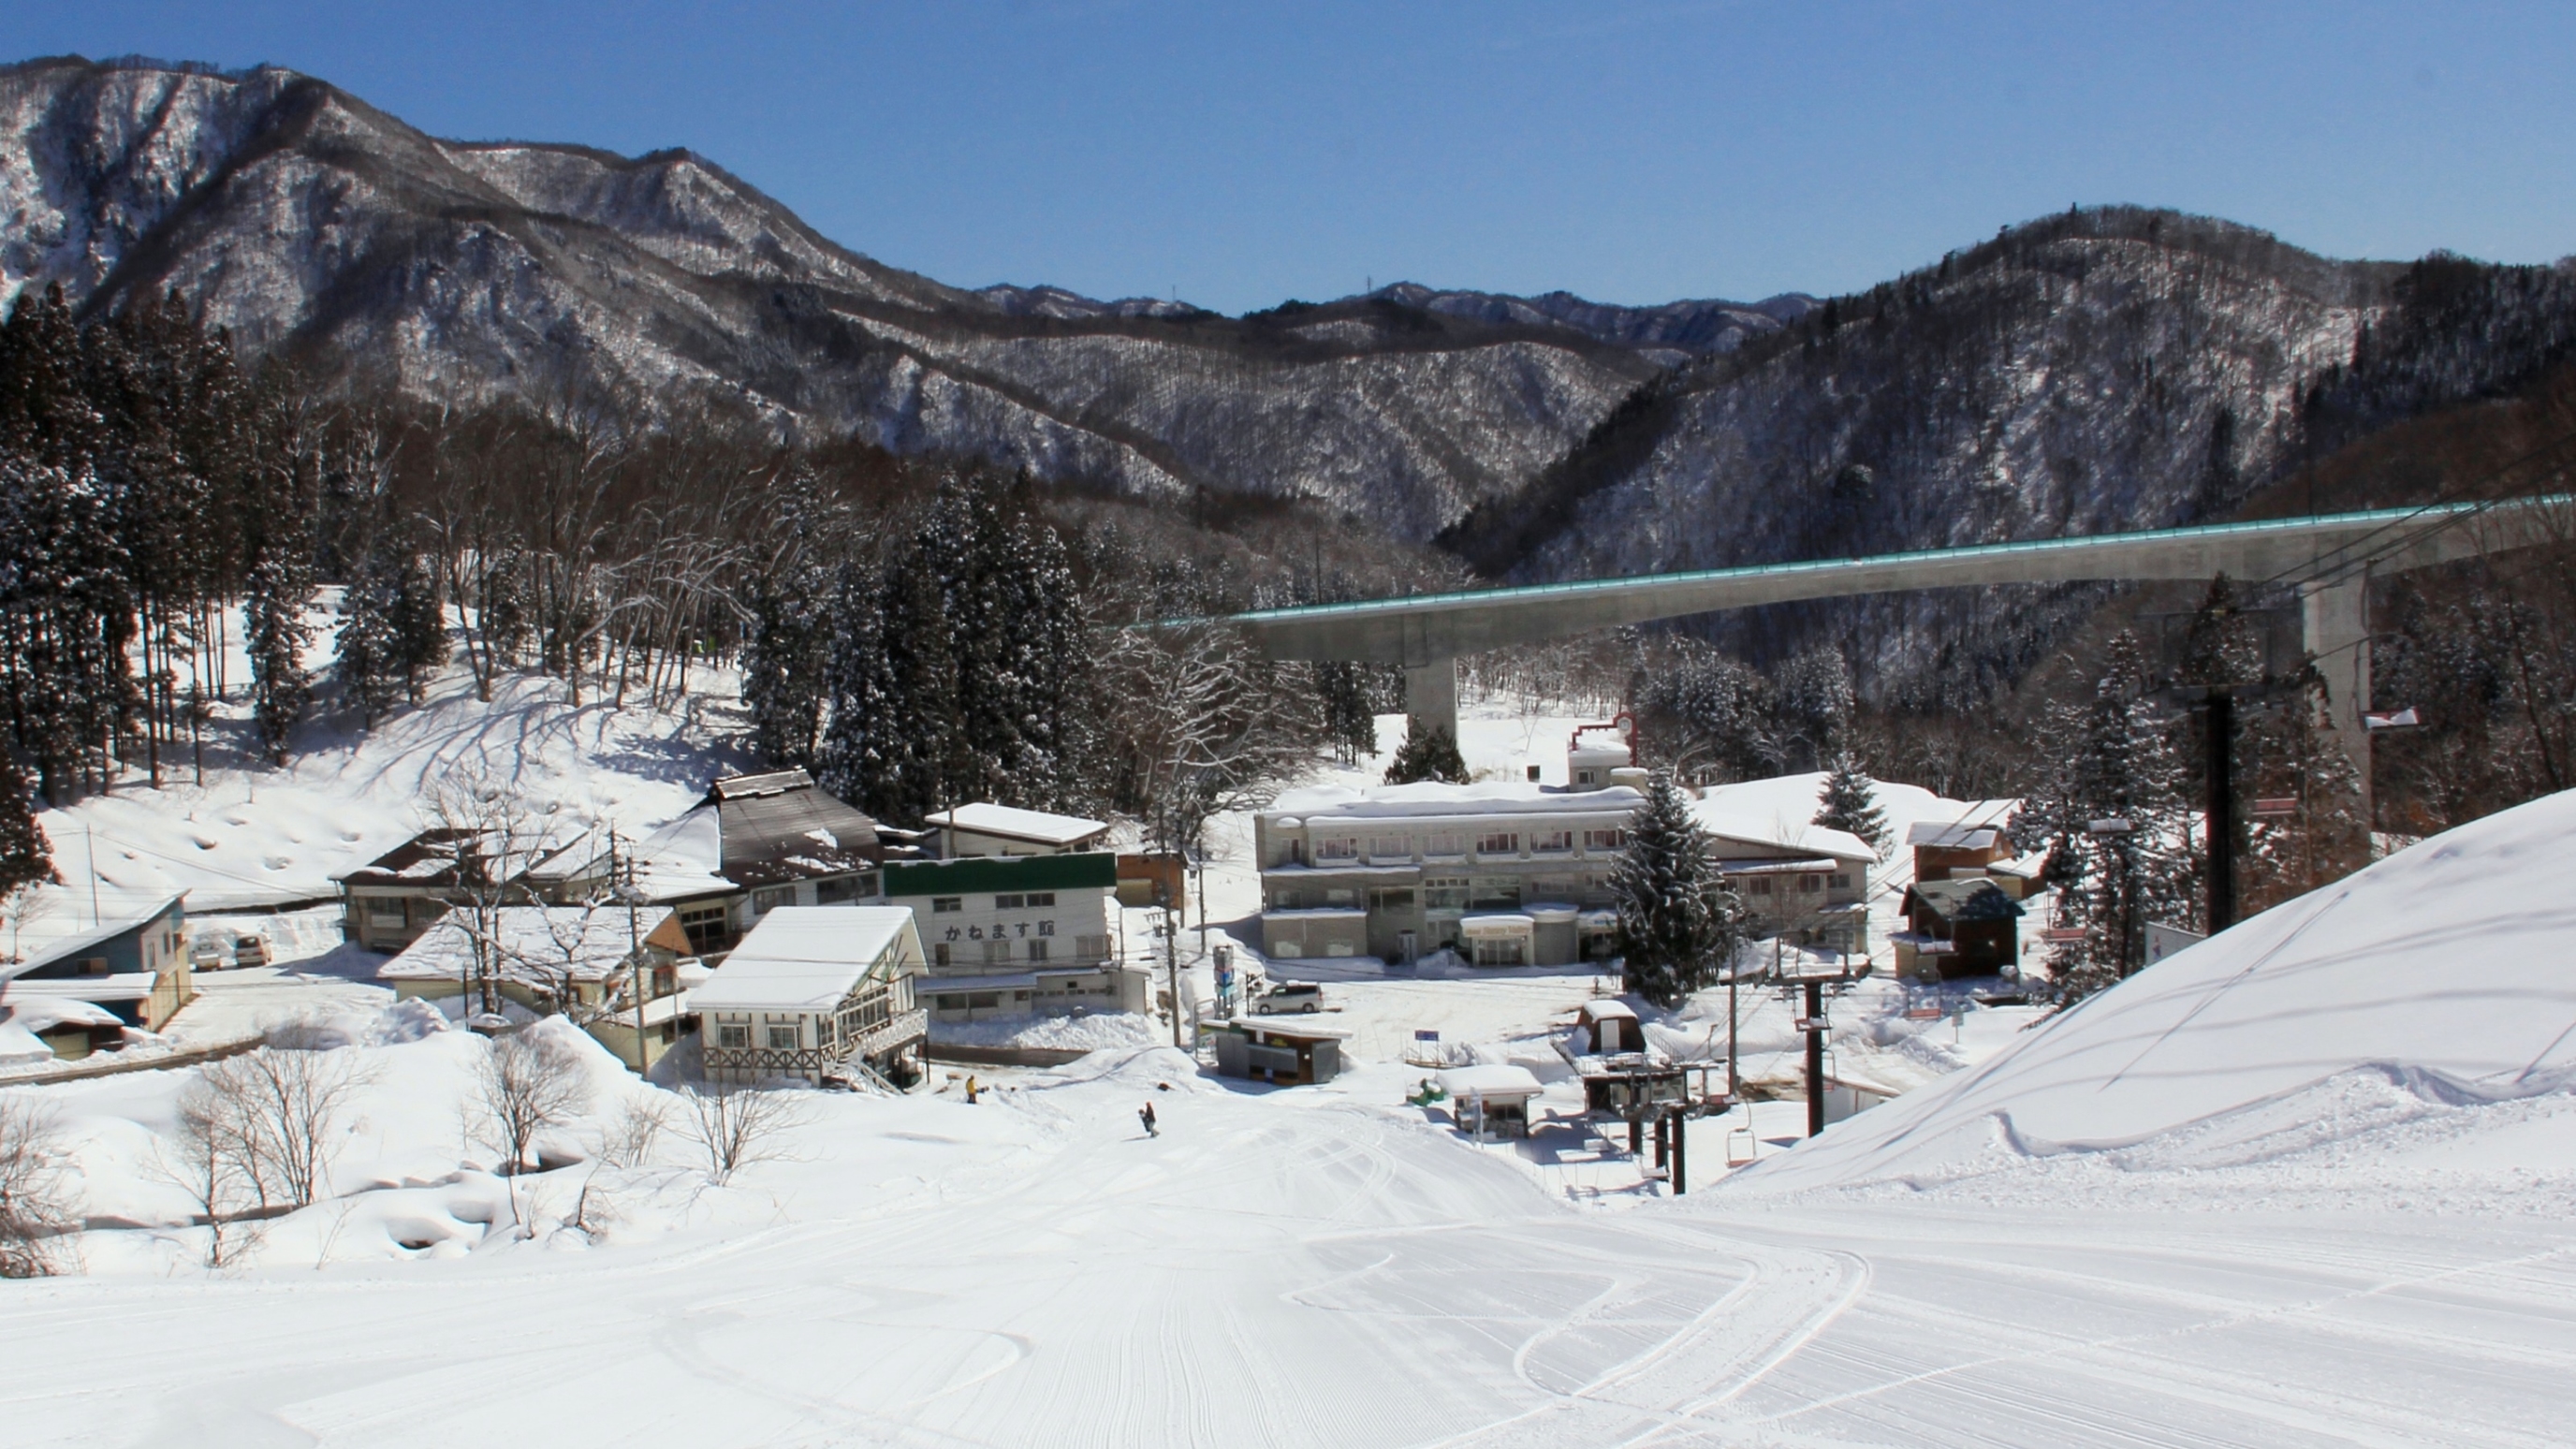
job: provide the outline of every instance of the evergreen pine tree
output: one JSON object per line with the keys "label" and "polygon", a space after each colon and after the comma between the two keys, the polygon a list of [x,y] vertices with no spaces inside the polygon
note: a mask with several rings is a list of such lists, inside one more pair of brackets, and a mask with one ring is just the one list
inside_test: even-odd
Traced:
{"label": "evergreen pine tree", "polygon": [[798,568],[764,586],[754,598],[752,635],[742,661],[741,698],[752,714],[754,750],[771,768],[808,767],[815,763],[823,723],[831,631],[823,578],[815,571]]}
{"label": "evergreen pine tree", "polygon": [[1396,751],[1384,776],[1386,784],[1408,784],[1426,780],[1465,784],[1468,772],[1454,737],[1446,727],[1427,725],[1419,718],[1408,716],[1406,737]]}
{"label": "evergreen pine tree", "polygon": [[867,808],[884,819],[917,823],[925,814],[973,799],[959,792],[962,781],[952,773],[961,734],[945,598],[937,572],[916,553],[898,559],[887,577],[881,613],[890,727],[881,733],[879,792]]}
{"label": "evergreen pine tree", "polygon": [[395,584],[390,614],[394,642],[407,695],[415,705],[423,699],[428,673],[446,662],[449,654],[449,634],[436,580],[421,555],[407,546],[397,549],[397,567],[392,570]]}
{"label": "evergreen pine tree", "polygon": [[1315,691],[1323,706],[1326,734],[1341,761],[1347,765],[1372,757],[1377,749],[1376,722],[1368,666],[1344,661],[1331,661],[1315,665]]}
{"label": "evergreen pine tree", "polygon": [[1855,755],[1847,748],[1836,755],[1820,795],[1819,808],[1811,823],[1857,835],[1884,854],[1889,844],[1889,831],[1884,811],[1874,800],[1874,782],[1862,769]]}
{"label": "evergreen pine tree", "polygon": [[54,871],[45,834],[35,818],[27,781],[16,761],[5,751],[0,751],[0,896],[21,886],[53,878]]}
{"label": "evergreen pine tree", "polygon": [[1709,841],[1692,814],[1688,799],[1665,770],[1651,776],[1644,801],[1627,825],[1627,849],[1612,874],[1609,886],[1617,904],[1626,987],[1658,1005],[1672,1007],[1731,965],[1743,912],[1712,860]]}
{"label": "evergreen pine tree", "polygon": [[2047,847],[2059,925],[2083,931],[2083,938],[2060,950],[2053,964],[2060,1002],[2070,1004],[2131,974],[2143,964],[2145,926],[2154,921],[2191,927],[2198,919],[2195,880],[2199,854],[2181,792],[2182,772],[2163,722],[2144,696],[2146,671],[2135,637],[2123,633],[2111,641],[2108,663],[2089,705],[2055,710],[2046,731],[2047,779],[2010,822],[2008,831],[2023,848]]}
{"label": "evergreen pine tree", "polygon": [[362,727],[368,727],[408,695],[403,643],[399,618],[401,584],[399,563],[380,548],[367,554],[343,595],[342,622],[336,637],[336,676],[344,702],[357,708]]}
{"label": "evergreen pine tree", "polygon": [[253,569],[246,588],[244,607],[245,644],[252,672],[255,719],[263,753],[274,765],[285,765],[291,733],[311,700],[312,678],[302,659],[311,639],[305,613],[314,592],[309,571],[290,558],[281,556],[263,560]]}
{"label": "evergreen pine tree", "polygon": [[831,637],[824,679],[829,715],[817,762],[816,779],[825,790],[874,814],[890,815],[895,805],[897,761],[893,751],[900,739],[899,702],[889,664],[883,625],[883,581],[874,570],[852,560],[836,572],[831,608]]}

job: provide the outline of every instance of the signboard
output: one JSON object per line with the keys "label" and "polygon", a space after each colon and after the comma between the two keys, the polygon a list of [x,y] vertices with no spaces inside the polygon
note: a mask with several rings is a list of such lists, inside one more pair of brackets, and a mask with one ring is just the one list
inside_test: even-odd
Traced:
{"label": "signboard", "polygon": [[2256,799],[2253,803],[2251,813],[2255,817],[2268,817],[2287,816],[2296,813],[2299,801],[2294,797],[2268,797]]}
{"label": "signboard", "polygon": [[2174,926],[2152,923],[2146,926],[2146,963],[2152,965],[2205,939],[2205,935]]}
{"label": "signboard", "polygon": [[1413,1039],[1419,1043],[1437,1044],[1441,1039],[1439,1030],[1418,1029],[1413,1032]]}
{"label": "signboard", "polygon": [[1820,1017],[1814,1018],[1800,1017],[1793,1020],[1793,1029],[1799,1032],[1820,1032],[1828,1030],[1830,1026],[1829,1019]]}

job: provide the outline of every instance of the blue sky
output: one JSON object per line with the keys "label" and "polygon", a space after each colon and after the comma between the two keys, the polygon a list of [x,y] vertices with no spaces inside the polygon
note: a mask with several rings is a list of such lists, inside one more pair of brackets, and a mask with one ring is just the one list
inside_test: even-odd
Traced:
{"label": "blue sky", "polygon": [[21,7],[6,32],[21,55],[72,52],[288,65],[330,80],[438,136],[574,141],[629,153],[685,145],[739,173],[851,248],[959,285],[1051,282],[1096,295],[1173,294],[1229,313],[1401,279],[1507,291],[1569,290],[1612,302],[1856,289],[2070,202],[2133,201],[2228,216],[2332,255],[2406,258],[2440,247],[2498,260],[2542,262],[2576,250],[2576,6],[2175,4],[1345,3],[1282,5],[943,0],[872,4],[196,4],[85,0]]}

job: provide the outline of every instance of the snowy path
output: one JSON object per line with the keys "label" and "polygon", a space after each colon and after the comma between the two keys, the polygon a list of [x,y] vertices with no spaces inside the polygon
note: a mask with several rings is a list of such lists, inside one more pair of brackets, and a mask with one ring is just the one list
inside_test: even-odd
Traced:
{"label": "snowy path", "polygon": [[[2557,1222],[2327,1214],[2039,1212],[1911,1203],[1759,1208],[1700,1198],[1615,1212],[1570,1210],[1535,1191],[1526,1175],[1400,1114],[1318,1093],[1238,1094],[1203,1086],[1158,1096],[1166,1135],[1139,1135],[1132,1081],[1035,1090],[982,1108],[906,1103],[907,1126],[959,1122],[940,1175],[830,1204],[803,1190],[768,1227],[588,1253],[525,1253],[206,1282],[103,1277],[7,1286],[0,1444],[675,1444],[710,1445],[1514,1445],[1823,1442],[1982,1444],[2560,1443],[2576,1357],[2576,1230]],[[985,1120],[942,1116],[1001,1111],[1024,1117],[998,1139]],[[839,1098],[833,1111],[890,1110]]]}

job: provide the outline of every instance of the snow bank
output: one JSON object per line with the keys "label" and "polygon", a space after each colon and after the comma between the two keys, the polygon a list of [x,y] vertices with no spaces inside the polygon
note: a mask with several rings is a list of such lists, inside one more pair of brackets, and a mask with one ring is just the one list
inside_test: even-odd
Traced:
{"label": "snow bank", "polygon": [[1151,1017],[1137,1013],[1099,1012],[1084,1016],[1049,1017],[1033,1021],[999,1021],[968,1023],[934,1023],[930,1030],[933,1042],[968,1046],[1074,1050],[1131,1049],[1149,1047],[1166,1038],[1166,1031]]}
{"label": "snow bank", "polygon": [[2562,893],[2576,850],[2576,792],[2566,792],[2451,831],[2181,953],[2033,1031],[1983,1065],[1840,1124],[1819,1139],[1743,1175],[1744,1188],[1777,1190],[1955,1178],[2029,1159],[2117,1150],[2323,1090],[2338,1079],[2364,1073],[2426,1102],[2497,1102],[2566,1090],[2576,1078],[2576,905]]}

